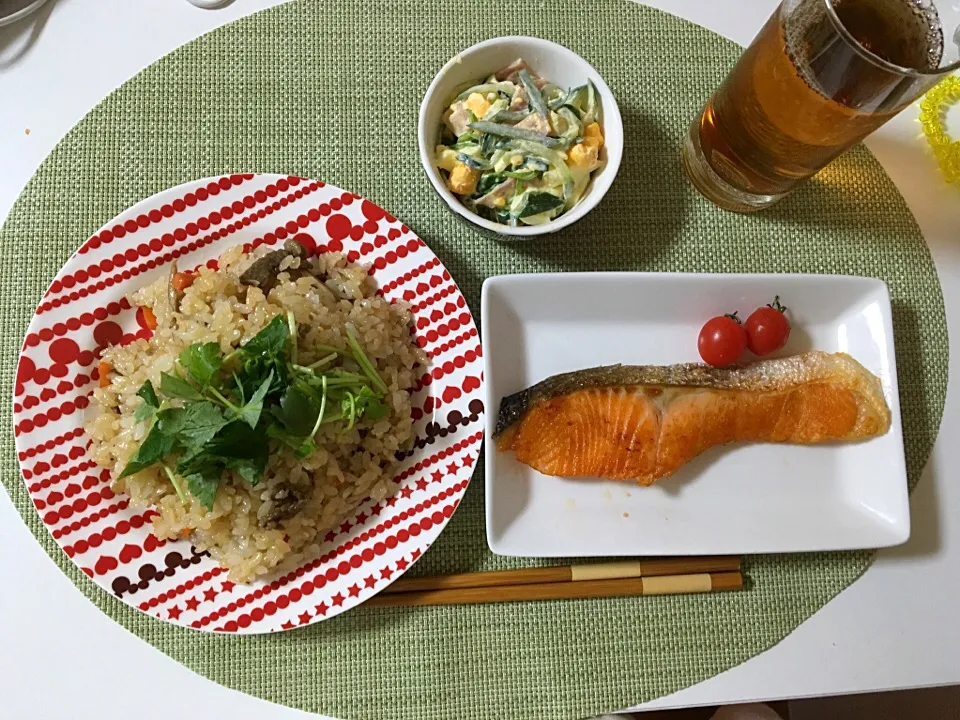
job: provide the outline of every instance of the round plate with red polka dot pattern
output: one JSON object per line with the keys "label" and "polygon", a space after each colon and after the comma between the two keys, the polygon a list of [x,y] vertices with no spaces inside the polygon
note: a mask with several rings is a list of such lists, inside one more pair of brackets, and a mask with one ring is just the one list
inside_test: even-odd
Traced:
{"label": "round plate with red polka dot pattern", "polygon": [[[482,361],[477,329],[461,292],[436,256],[408,227],[372,203],[340,188],[302,178],[247,174],[196,181],[159,193],[126,211],[88,239],[59,272],[37,309],[23,345],[14,390],[16,446],[25,483],[41,518],[61,548],[96,583],[126,603],[164,621],[203,630],[242,633],[277,631],[314,623],[346,611],[376,594],[414,563],[446,525],[466,489],[479,454],[483,428]],[[151,533],[152,510],[135,508],[110,489],[111,473],[94,465],[86,456],[87,441],[81,425],[96,379],[97,358],[103,347],[150,335],[143,316],[126,299],[133,291],[167,273],[174,258],[182,269],[214,262],[230,245],[275,245],[292,237],[318,252],[341,251],[368,267],[385,298],[411,304],[416,340],[430,358],[413,397],[416,442],[400,459],[394,494],[383,502],[367,501],[324,538],[321,555],[289,574],[246,585],[230,583],[225,570],[185,541],[162,541]]]}

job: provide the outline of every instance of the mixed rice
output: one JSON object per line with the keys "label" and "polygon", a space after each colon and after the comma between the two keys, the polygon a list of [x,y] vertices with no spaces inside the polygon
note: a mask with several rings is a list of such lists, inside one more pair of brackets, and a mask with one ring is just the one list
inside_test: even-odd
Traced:
{"label": "mixed rice", "polygon": [[264,479],[254,487],[230,471],[219,486],[211,511],[189,493],[183,502],[161,467],[154,466],[113,482],[116,491],[128,494],[136,508],[154,508],[153,531],[161,539],[187,538],[198,550],[207,551],[239,581],[249,581],[279,569],[290,569],[315,556],[326,532],[338,526],[365,498],[382,499],[388,494],[398,452],[412,440],[411,392],[427,359],[412,339],[410,310],[376,295],[374,282],[363,267],[347,263],[342,255],[331,253],[309,260],[310,272],[304,272],[297,257],[286,259],[266,296],[261,288],[240,283],[240,275],[268,251],[260,249],[247,256],[238,246],[222,254],[217,271],[201,267],[176,303],[170,301],[170,280],[165,277],[133,294],[132,304],[151,309],[157,324],[152,338],[105,349],[102,359],[112,367],[108,383],[96,390],[86,428],[92,440],[92,459],[120,475],[148,433],[148,423],[133,418],[139,403],[138,391],[148,380],[159,387],[161,374],[175,371],[178,354],[191,344],[216,342],[225,355],[254,336],[278,315],[294,313],[302,363],[306,365],[324,356],[321,346],[345,347],[348,323],[388,389],[383,400],[389,411],[380,419],[361,418],[349,429],[341,422],[321,426],[314,439],[317,449],[301,460],[287,447],[272,446]]}

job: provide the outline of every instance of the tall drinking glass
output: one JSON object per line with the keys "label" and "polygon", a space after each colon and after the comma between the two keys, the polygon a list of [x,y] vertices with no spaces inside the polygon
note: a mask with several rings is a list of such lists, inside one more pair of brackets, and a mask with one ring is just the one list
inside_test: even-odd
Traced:
{"label": "tall drinking glass", "polygon": [[708,100],[701,114],[692,124],[683,146],[683,162],[687,175],[701,193],[720,207],[737,212],[753,212],[771,205],[903,109],[950,72],[960,68],[960,0],[783,0],[717,91]]}

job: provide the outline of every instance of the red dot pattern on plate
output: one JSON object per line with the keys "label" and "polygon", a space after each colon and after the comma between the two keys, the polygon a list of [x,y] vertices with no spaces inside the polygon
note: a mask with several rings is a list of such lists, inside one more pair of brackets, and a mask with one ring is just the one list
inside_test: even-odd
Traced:
{"label": "red dot pattern on plate", "polygon": [[[127,510],[129,504],[129,500],[124,500],[100,509],[68,524],[53,528],[51,532],[54,538],[58,540],[80,530],[113,514]],[[58,522],[59,516],[49,520],[44,516],[45,523],[51,526]]]}
{"label": "red dot pattern on plate", "polygon": [[[33,501],[56,539],[94,581],[126,602],[169,622],[222,632],[259,632],[299,626],[333,616],[373,595],[405,570],[428,547],[463,495],[479,453],[483,406],[479,394],[481,356],[475,327],[456,285],[424,243],[393,216],[355,194],[302,178],[240,175],[194,182],[141,203],[92,236],[51,285],[25,338],[14,389],[18,457]],[[110,488],[110,472],[96,467],[86,456],[87,441],[79,424],[98,376],[96,361],[104,347],[145,336],[125,295],[143,284],[143,275],[177,260],[180,268],[216,267],[215,256],[231,245],[276,246],[292,238],[315,253],[340,252],[368,266],[386,300],[410,303],[415,319],[414,339],[436,361],[420,375],[422,387],[414,397],[414,449],[400,459],[391,497],[379,502],[367,501],[325,537],[319,558],[284,576],[248,586],[234,586],[210,558],[189,552],[187,543],[161,541],[150,532],[150,512],[136,511]]]}
{"label": "red dot pattern on plate", "polygon": [[[340,546],[334,555],[328,554],[304,566],[300,577],[326,563],[330,566],[314,577],[300,583],[288,593],[282,594],[274,601],[279,608],[281,603],[290,601],[296,593],[298,601],[307,588],[311,594],[315,588],[321,588],[343,576],[348,576],[375,557],[384,555],[392,544],[395,548],[398,541],[396,535],[391,535],[371,547],[369,554],[361,553],[352,555],[349,559],[331,563],[332,558],[342,555],[360,544],[352,541]],[[369,539],[384,533],[402,522],[416,518],[434,505],[464,490],[468,481],[464,480],[438,493],[410,510],[406,510],[376,526]],[[450,516],[439,512],[440,518],[436,517],[437,513],[431,513],[406,528],[407,537],[417,535]],[[297,571],[272,582],[265,594],[269,594],[295,581],[298,576]],[[228,615],[230,610],[223,609],[208,616],[209,622]],[[257,599],[256,593],[250,593],[242,599],[247,602]],[[263,606],[264,613],[271,614],[267,607]],[[448,511],[451,516],[453,507]]]}
{"label": "red dot pattern on plate", "polygon": [[[99,324],[110,316],[115,316],[131,308],[129,301],[126,297],[122,297],[117,301],[111,301],[104,307],[83,313],[77,318],[72,317],[63,322],[57,322],[49,327],[43,327],[34,332],[28,333],[25,340],[25,347],[37,347],[42,343],[55,342],[55,338],[65,335],[69,332],[74,332],[83,327]],[[83,364],[84,351],[81,351],[77,359]]]}
{"label": "red dot pattern on plate", "polygon": [[82,427],[76,427],[44,442],[36,446],[27,449],[18,453],[18,459],[22,462],[39,454],[50,451],[70,440],[81,437],[84,433]]}
{"label": "red dot pattern on plate", "polygon": [[[256,212],[240,216],[247,208],[247,204],[238,200],[231,206],[225,206],[218,212],[211,213],[209,222],[203,219],[195,225],[188,224],[149,242],[101,260],[97,266],[97,272],[110,272],[142,257],[158,254],[165,248],[176,247],[173,253],[163,253],[158,260],[154,258],[111,276],[106,276],[95,284],[70,295],[44,301],[38,308],[38,315],[100,292],[122,281],[138,275],[189,252],[224,238],[285,207],[296,194],[302,197],[321,187],[323,183],[311,183],[305,187]],[[190,239],[204,227],[236,217],[236,221],[197,240]],[[287,188],[301,181],[291,179],[276,182],[276,188]],[[62,281],[72,287],[76,284],[76,277],[70,276]],[[51,289],[58,289],[58,280],[51,285]],[[94,267],[85,270],[92,275]],[[264,192],[264,196],[269,196],[269,192]],[[255,203],[251,195],[250,201]]]}
{"label": "red dot pattern on plate", "polygon": [[[129,220],[122,226],[125,231],[116,236],[110,228],[101,230],[82,245],[78,252],[84,254],[110,243],[117,237],[122,237],[126,234],[159,222],[165,218],[170,218],[177,212],[182,212],[186,210],[187,204],[183,198],[178,198],[172,202],[177,206],[176,210],[171,203],[165,203],[159,207],[154,207],[139,214],[132,224]],[[230,178],[222,178],[218,181],[214,181],[194,193],[187,193],[194,196],[194,204],[198,200],[206,200],[212,195],[217,195],[223,189],[228,189],[245,181],[254,179],[254,174],[245,174],[232,177],[237,178],[236,182]],[[221,184],[226,182],[226,188]]]}

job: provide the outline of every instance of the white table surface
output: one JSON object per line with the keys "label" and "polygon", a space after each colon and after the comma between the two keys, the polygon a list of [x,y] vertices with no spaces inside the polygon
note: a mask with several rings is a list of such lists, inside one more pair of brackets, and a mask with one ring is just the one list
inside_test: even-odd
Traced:
{"label": "white table surface", "polygon": [[[911,503],[913,536],[905,546],[884,552],[864,576],[773,649],[707,681],[644,706],[662,708],[960,683],[960,484],[956,481],[960,468],[960,412],[955,385],[951,381],[939,439]],[[24,526],[5,492],[0,493],[0,716],[14,718],[87,718],[126,720],[134,706],[141,720],[167,718],[172,708],[190,708],[188,715],[276,720],[315,717],[258,700],[210,682],[173,661],[104,616],[59,572]],[[283,0],[237,0],[219,11],[199,10],[180,0],[53,0],[37,21],[0,29],[0,220],[4,219],[21,189],[62,135],[112,89],[177,46],[220,25]],[[955,378],[960,358],[955,346],[960,335],[960,191],[943,183],[921,137],[914,106],[867,141],[910,205],[933,254],[945,296],[951,341],[950,376]],[[652,0],[647,3],[702,24],[742,44],[747,43],[775,4],[774,0]],[[140,704],[162,687],[171,702]],[[950,115],[951,127],[960,138],[960,111]],[[4,338],[8,349],[16,339]]]}

